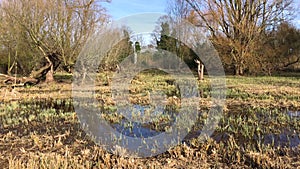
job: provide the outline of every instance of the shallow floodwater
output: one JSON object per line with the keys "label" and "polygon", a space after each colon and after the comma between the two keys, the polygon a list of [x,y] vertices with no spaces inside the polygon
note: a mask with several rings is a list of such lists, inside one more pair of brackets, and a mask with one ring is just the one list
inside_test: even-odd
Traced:
{"label": "shallow floodwater", "polygon": [[[276,147],[278,146],[283,147],[296,147],[300,145],[300,133],[295,129],[286,127],[278,130],[281,132],[273,133],[264,133],[260,136],[254,136],[254,140],[260,140],[263,144],[267,145],[269,144]],[[131,122],[127,118],[123,118],[119,123],[111,123],[111,126],[121,133],[127,136],[134,137],[141,137],[146,138],[155,136],[163,132],[162,128],[156,129],[153,127],[153,123],[149,122],[142,123],[138,122]],[[57,100],[53,99],[44,99],[40,100],[36,100],[31,102],[20,102],[16,105],[27,108],[36,109],[40,109],[39,113],[44,110],[51,109],[55,109],[57,112],[64,113],[74,112],[74,110],[71,99],[61,99]],[[169,110],[157,109],[157,112],[152,112],[152,116],[166,115],[170,115],[171,118],[172,119],[160,126],[171,126],[176,118],[176,113]],[[227,140],[229,137],[227,133],[215,132],[211,137],[218,142]],[[139,112],[141,117],[145,116],[146,111],[151,108],[150,106],[144,105],[133,105],[136,112]],[[190,139],[197,138],[201,133],[201,129],[196,131],[192,131],[184,138],[183,142],[189,142]],[[300,120],[300,111],[286,111],[285,114],[292,120]],[[128,113],[128,118],[133,118],[134,113]],[[245,143],[250,140],[243,140]]]}

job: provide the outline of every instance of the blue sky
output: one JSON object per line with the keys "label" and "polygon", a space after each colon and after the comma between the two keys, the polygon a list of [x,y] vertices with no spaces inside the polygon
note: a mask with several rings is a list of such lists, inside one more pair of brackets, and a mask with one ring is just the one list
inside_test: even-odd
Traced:
{"label": "blue sky", "polygon": [[[118,24],[126,25],[131,29],[133,34],[142,34],[151,32],[154,30],[157,23],[157,19],[164,14],[165,14],[165,10],[167,5],[167,0],[111,0],[111,3],[101,3],[108,11],[108,13],[113,21],[118,21]],[[300,28],[300,0],[294,0],[294,9],[298,9],[295,15],[293,22],[296,27]],[[143,15],[135,15],[137,14],[141,14]],[[143,13],[149,13],[147,14],[142,14]],[[146,39],[151,38],[147,37]]]}
{"label": "blue sky", "polygon": [[165,14],[165,10],[167,5],[167,0],[112,0],[111,3],[105,3],[101,4],[108,10],[108,13],[111,17],[113,21],[117,21],[117,25],[126,25],[132,32],[131,36],[134,38],[142,35],[143,39],[146,44],[151,42],[151,34],[154,30],[156,25],[159,18]]}
{"label": "blue sky", "polygon": [[[112,2],[110,3],[103,3],[103,6],[106,7],[113,20],[115,20],[134,14],[148,12],[157,12],[164,13],[167,5],[167,0],[112,0]],[[298,11],[293,22],[299,29],[300,27],[300,11],[299,13],[300,4],[300,0],[294,0],[294,6]]]}
{"label": "blue sky", "polygon": [[111,15],[114,20],[119,19],[126,16],[139,13],[150,12],[159,12],[161,13],[165,12],[166,4],[167,4],[167,0],[112,0],[112,2],[110,3],[103,3],[103,6],[107,8],[110,15]]}
{"label": "blue sky", "polygon": [[294,2],[295,6],[294,6],[297,10],[296,14],[294,15],[296,15],[295,18],[294,23],[299,29],[300,27],[300,0],[294,0]]}

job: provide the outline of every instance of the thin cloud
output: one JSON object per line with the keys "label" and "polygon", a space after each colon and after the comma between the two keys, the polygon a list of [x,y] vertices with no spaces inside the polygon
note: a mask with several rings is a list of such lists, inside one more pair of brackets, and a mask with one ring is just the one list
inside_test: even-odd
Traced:
{"label": "thin cloud", "polygon": [[144,13],[146,14],[141,14],[133,15],[128,17],[122,18],[122,19],[117,22],[119,22],[128,26],[133,32],[134,33],[145,33],[152,32],[155,28],[157,21],[159,18],[159,17],[163,16],[163,13]]}
{"label": "thin cloud", "polygon": [[112,0],[112,2],[103,4],[103,6],[107,8],[110,15],[111,15],[113,19],[117,19],[128,16],[132,14],[147,12],[164,12],[166,4],[166,1],[162,0],[151,0],[147,1],[137,0]]}

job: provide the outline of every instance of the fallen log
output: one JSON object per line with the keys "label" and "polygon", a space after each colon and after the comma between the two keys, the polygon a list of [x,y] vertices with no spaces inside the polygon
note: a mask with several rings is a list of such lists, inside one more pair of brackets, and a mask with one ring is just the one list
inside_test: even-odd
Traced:
{"label": "fallen log", "polygon": [[27,77],[19,77],[11,75],[0,74],[0,81],[1,81],[3,85],[11,85],[9,86],[15,85],[22,86],[31,85],[35,85],[39,83],[42,80],[46,79],[46,82],[49,82],[54,81],[53,74],[54,72],[60,64],[59,54],[53,53],[45,57],[45,59],[41,61],[40,65],[42,66],[40,68],[36,70],[32,70],[29,76]]}
{"label": "fallen log", "polygon": [[20,86],[20,85],[24,86],[29,85],[36,85],[39,81],[39,80],[34,78],[28,77],[20,77],[12,76],[1,74],[0,75],[1,79],[3,79],[5,80],[2,80],[2,84],[9,85],[16,85]]}

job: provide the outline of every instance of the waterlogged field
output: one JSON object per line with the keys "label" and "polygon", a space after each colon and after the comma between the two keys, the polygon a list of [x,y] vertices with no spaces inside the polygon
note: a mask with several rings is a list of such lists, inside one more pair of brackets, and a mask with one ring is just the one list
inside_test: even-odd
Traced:
{"label": "waterlogged field", "polygon": [[[5,87],[1,87],[0,108],[0,166],[4,168],[114,168],[232,168],[300,168],[300,75],[269,77],[227,77],[226,104],[223,108],[224,112],[216,129],[212,136],[203,142],[198,138],[212,105],[210,81],[208,78],[199,83],[199,115],[195,115],[196,125],[190,129],[190,133],[186,136],[181,144],[160,155],[147,158],[138,158],[126,157],[126,149],[120,148],[113,153],[109,153],[92,141],[91,137],[84,132],[79,122],[73,106],[71,75],[61,75],[56,75],[57,83],[51,84],[41,84],[37,86],[24,88],[16,88],[11,91]],[[181,106],[180,92],[173,77],[158,71],[147,71],[137,75],[131,82],[129,89],[129,99],[132,104],[142,111],[132,113],[131,118],[142,119],[151,116],[151,111],[143,111],[151,106],[154,96],[150,93],[159,92],[165,94],[162,102],[166,105],[164,110],[158,113],[152,121],[140,124],[130,122],[116,112],[116,104],[111,96],[110,83],[107,77],[113,74],[109,72],[98,74],[95,98],[99,101],[103,111],[101,115],[115,129],[129,136],[151,136],[158,133],[167,131],[178,113],[177,109]]]}

